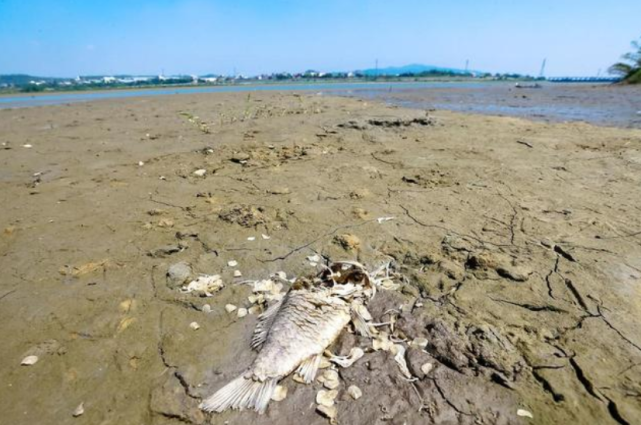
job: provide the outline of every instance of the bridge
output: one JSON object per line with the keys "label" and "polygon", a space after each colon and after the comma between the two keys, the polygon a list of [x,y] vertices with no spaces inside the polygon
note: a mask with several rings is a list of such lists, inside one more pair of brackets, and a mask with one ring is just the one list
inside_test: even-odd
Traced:
{"label": "bridge", "polygon": [[615,83],[621,80],[617,77],[549,77],[545,80],[554,83]]}

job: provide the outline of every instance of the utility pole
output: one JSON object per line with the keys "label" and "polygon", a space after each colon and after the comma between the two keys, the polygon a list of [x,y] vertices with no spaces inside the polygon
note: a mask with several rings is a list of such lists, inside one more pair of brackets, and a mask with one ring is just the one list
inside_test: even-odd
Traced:
{"label": "utility pole", "polygon": [[544,78],[545,69],[546,65],[546,59],[545,57],[542,63],[539,75],[539,78]]}

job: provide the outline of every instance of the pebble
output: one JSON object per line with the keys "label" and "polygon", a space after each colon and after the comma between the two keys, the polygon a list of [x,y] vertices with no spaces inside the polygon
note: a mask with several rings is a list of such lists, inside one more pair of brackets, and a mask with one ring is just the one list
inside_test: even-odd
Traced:
{"label": "pebble", "polygon": [[189,327],[193,330],[197,330],[201,327],[200,326],[197,322],[191,322],[189,325]]}
{"label": "pebble", "polygon": [[230,267],[234,267],[238,265],[238,262],[234,260],[229,260],[231,261],[228,261],[227,265]]}
{"label": "pebble", "polygon": [[424,373],[422,374],[428,375],[429,373],[433,368],[433,364],[428,362],[429,363],[426,363],[421,366],[421,371]]}
{"label": "pebble", "polygon": [[81,402],[74,410],[72,414],[73,417],[78,417],[84,414],[84,402]]}
{"label": "pebble", "polygon": [[140,166],[144,166],[144,162],[143,161],[139,161],[138,164]]}
{"label": "pebble", "polygon": [[237,316],[240,318],[244,317],[248,314],[248,310],[245,308],[240,308],[239,310],[238,308]]}
{"label": "pebble", "polygon": [[190,264],[186,262],[180,262],[174,264],[170,266],[167,272],[168,283],[170,287],[175,287],[183,285],[191,277],[192,271]]}
{"label": "pebble", "polygon": [[231,313],[238,309],[237,308],[235,305],[231,304],[227,304],[225,307],[226,311],[229,313]]}
{"label": "pebble", "polygon": [[350,385],[352,386],[349,386],[347,391],[350,396],[355,400],[358,400],[362,395],[362,390],[358,387],[354,385]]}
{"label": "pebble", "polygon": [[195,171],[194,170],[193,174],[199,177],[204,177],[207,171],[204,169],[199,169]]}
{"label": "pebble", "polygon": [[234,277],[241,277],[242,275],[242,274],[240,270],[235,270],[233,274]]}
{"label": "pebble", "polygon": [[39,358],[37,357],[39,356],[31,355],[26,357],[21,361],[21,365],[28,366],[34,365],[34,364],[38,362]]}

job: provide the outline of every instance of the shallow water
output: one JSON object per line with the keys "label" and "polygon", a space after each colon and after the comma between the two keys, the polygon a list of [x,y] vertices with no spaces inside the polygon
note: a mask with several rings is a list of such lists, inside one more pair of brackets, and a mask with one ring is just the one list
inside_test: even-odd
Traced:
{"label": "shallow water", "polygon": [[16,108],[64,104],[105,99],[112,99],[136,97],[206,93],[268,91],[312,91],[331,92],[335,91],[348,92],[355,90],[370,90],[383,93],[399,89],[452,88],[475,88],[494,85],[497,83],[479,82],[406,82],[384,83],[370,82],[368,83],[322,83],[288,84],[240,85],[229,86],[187,87],[146,89],[116,90],[46,94],[0,96],[0,109],[9,108]]}

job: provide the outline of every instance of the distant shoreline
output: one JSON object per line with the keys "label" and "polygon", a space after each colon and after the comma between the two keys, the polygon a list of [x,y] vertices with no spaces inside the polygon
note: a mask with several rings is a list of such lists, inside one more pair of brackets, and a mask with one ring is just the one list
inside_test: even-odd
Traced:
{"label": "distant shoreline", "polygon": [[317,79],[274,81],[266,81],[254,80],[244,83],[222,84],[168,84],[146,85],[91,87],[85,88],[81,87],[56,90],[46,90],[35,92],[25,92],[17,90],[0,89],[0,97],[12,96],[31,97],[43,96],[54,94],[88,93],[114,91],[134,91],[180,88],[180,89],[193,88],[253,87],[280,85],[297,85],[322,84],[362,84],[413,83],[431,82],[438,83],[498,83],[528,81],[534,81],[528,78],[510,79],[473,78],[465,77],[458,78],[446,77],[427,77],[423,78],[417,77],[380,77],[375,79],[371,78],[352,79],[348,80],[342,79]]}

